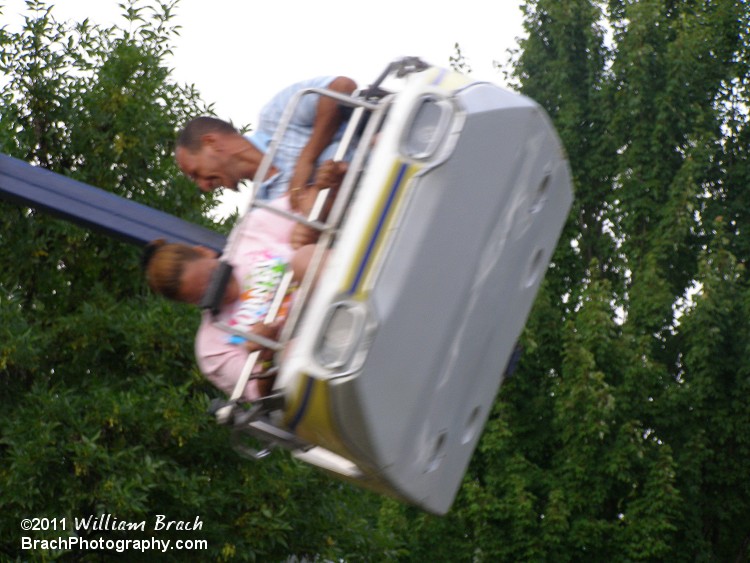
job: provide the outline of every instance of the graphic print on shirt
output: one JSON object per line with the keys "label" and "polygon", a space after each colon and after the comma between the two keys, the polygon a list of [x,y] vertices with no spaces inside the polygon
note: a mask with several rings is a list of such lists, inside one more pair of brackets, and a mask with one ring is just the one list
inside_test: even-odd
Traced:
{"label": "graphic print on shirt", "polygon": [[250,271],[240,280],[241,290],[240,298],[228,322],[229,326],[241,330],[246,331],[254,324],[264,319],[270,308],[277,288],[286,270],[287,264],[285,259],[269,251],[263,251],[258,254]]}

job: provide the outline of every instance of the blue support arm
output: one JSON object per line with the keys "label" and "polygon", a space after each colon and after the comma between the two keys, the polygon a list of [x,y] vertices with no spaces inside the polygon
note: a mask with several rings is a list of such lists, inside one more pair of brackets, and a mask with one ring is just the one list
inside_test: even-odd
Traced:
{"label": "blue support arm", "polygon": [[18,204],[43,211],[82,226],[122,240],[128,243],[143,246],[153,240],[161,238],[174,242],[205,246],[221,253],[227,240],[224,235],[158,210],[89,185],[0,153],[0,197]]}

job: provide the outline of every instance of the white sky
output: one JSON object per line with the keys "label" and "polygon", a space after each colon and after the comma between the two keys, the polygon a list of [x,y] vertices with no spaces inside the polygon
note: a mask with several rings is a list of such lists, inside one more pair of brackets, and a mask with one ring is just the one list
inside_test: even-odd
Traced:
{"label": "white sky", "polygon": [[[194,83],[206,102],[214,103],[217,115],[239,125],[254,124],[262,104],[277,91],[294,81],[325,74],[350,76],[362,85],[372,83],[392,59],[409,55],[419,56],[430,63],[447,66],[458,42],[476,77],[503,83],[502,73],[493,68],[492,61],[507,62],[507,50],[516,46],[516,38],[522,34],[520,0],[466,0],[448,3],[441,0],[380,0],[367,4],[342,0],[270,0],[263,2],[248,0],[180,0],[173,23],[181,26],[180,36],[174,40],[173,78],[179,82]],[[125,0],[48,0],[54,18],[60,21],[89,19],[100,25],[125,24],[118,4]],[[25,0],[0,0],[0,24],[17,29],[26,10]]]}
{"label": "white sky", "polygon": [[[292,82],[320,75],[346,75],[365,86],[373,82],[392,60],[404,56],[418,56],[430,64],[448,66],[457,42],[475,77],[504,84],[503,72],[493,67],[494,61],[506,65],[509,49],[515,49],[522,30],[521,0],[462,0],[450,3],[443,0],[379,0],[366,4],[344,0],[268,0],[264,2],[249,0],[180,0],[172,24],[181,26],[180,36],[173,39],[173,79],[179,83],[193,83],[205,102],[213,104],[218,117],[232,121],[236,126],[255,125],[260,108],[272,95]],[[46,0],[56,21],[81,21],[88,17],[92,24],[126,26],[119,4],[127,0]],[[1,0],[0,24],[15,30],[21,27],[23,14],[28,15],[25,0]],[[220,215],[245,206],[238,194],[224,190]],[[154,5],[154,1],[141,0],[138,5]]]}

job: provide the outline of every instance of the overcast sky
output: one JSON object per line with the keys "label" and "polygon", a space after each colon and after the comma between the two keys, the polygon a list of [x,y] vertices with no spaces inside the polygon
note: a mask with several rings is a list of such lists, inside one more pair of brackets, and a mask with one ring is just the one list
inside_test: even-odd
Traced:
{"label": "overcast sky", "polygon": [[[503,74],[494,67],[494,61],[506,64],[509,49],[514,49],[522,32],[521,0],[464,0],[449,3],[442,0],[379,0],[368,4],[343,0],[270,0],[263,2],[248,0],[180,0],[172,23],[181,26],[180,35],[174,39],[173,77],[177,82],[194,84],[205,102],[214,104],[216,114],[238,126],[255,125],[260,108],[274,93],[293,82],[318,75],[343,75],[353,77],[361,86],[373,82],[393,59],[404,56],[418,56],[430,64],[447,67],[457,42],[475,77],[503,84]],[[82,21],[86,18],[98,25],[126,24],[119,4],[129,0],[47,0],[57,21]],[[27,11],[25,0],[0,0],[0,24],[18,30]],[[238,195],[224,190],[222,213],[243,205]],[[147,0],[140,0],[138,5],[154,5]]]}
{"label": "overcast sky", "polygon": [[[179,82],[194,83],[205,101],[214,103],[218,115],[239,125],[253,124],[262,105],[274,93],[291,82],[322,74],[347,75],[364,85],[372,82],[393,58],[415,54],[430,63],[446,66],[458,42],[476,77],[502,83],[502,74],[493,68],[493,61],[506,62],[508,49],[515,47],[517,37],[522,34],[520,0],[465,0],[451,3],[438,0],[381,0],[367,4],[342,0],[270,0],[266,2],[247,0],[180,0],[173,22],[181,26],[181,36],[174,41],[174,78]],[[118,4],[128,0],[48,0],[53,16],[59,21],[88,19],[102,25],[124,24]],[[26,10],[25,0],[0,0],[3,7],[0,23],[17,29]]]}

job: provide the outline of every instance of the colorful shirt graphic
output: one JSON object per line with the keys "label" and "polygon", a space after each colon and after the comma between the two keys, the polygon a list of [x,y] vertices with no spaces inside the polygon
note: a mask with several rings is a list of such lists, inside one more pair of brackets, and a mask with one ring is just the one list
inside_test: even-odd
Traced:
{"label": "colorful shirt graphic", "polygon": [[[289,244],[293,225],[292,221],[265,209],[256,209],[249,213],[235,228],[236,236],[240,237],[238,251],[232,260],[233,273],[240,284],[241,299],[222,308],[216,320],[239,330],[246,331],[256,323],[263,321],[273,301],[277,286],[283,276],[293,252]],[[206,312],[196,337],[196,357],[200,370],[216,386],[229,396],[241,373],[248,356],[244,339],[235,337],[214,325],[210,314]],[[257,399],[259,395],[257,380],[251,380],[245,389],[244,398],[251,400]],[[288,198],[282,196],[271,204],[289,211]],[[281,321],[286,315],[286,309],[291,298],[288,294],[276,318]]]}
{"label": "colorful shirt graphic", "polygon": [[287,264],[286,259],[263,250],[257,258],[252,268],[241,280],[242,293],[232,315],[228,320],[228,325],[239,330],[247,330],[256,323],[264,320],[269,311],[277,290],[286,270]]}

